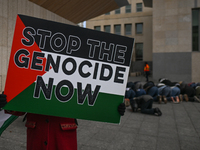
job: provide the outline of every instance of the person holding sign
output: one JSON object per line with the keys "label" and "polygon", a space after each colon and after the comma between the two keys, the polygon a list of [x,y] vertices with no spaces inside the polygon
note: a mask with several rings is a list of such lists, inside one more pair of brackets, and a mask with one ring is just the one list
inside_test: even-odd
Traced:
{"label": "person holding sign", "polygon": [[[69,25],[33,17],[21,15],[17,15],[15,30],[8,69],[4,93],[7,97],[7,104],[2,108],[14,111],[7,112],[17,116],[27,113],[27,120],[26,124],[27,130],[27,150],[77,150],[77,142],[76,131],[77,127],[76,120],[71,118],[83,119],[115,123],[120,123],[120,115],[123,115],[125,111],[125,104],[123,103],[125,84],[127,80],[134,43],[134,39],[110,34],[103,34],[99,32],[91,30],[79,28]],[[111,105],[106,107],[105,104]]]}
{"label": "person holding sign", "polygon": [[[77,150],[77,137],[76,133],[77,125],[76,119],[69,118],[59,117],[44,115],[37,114],[27,113],[27,120],[25,125],[27,128],[27,150],[45,150],[43,149],[50,150]],[[0,93],[0,108],[4,107],[7,103],[6,99],[6,95],[2,93],[1,95]],[[122,103],[118,106],[118,111],[121,116],[123,116],[125,111],[125,105],[126,104]],[[25,114],[24,112],[10,111],[8,111],[4,110],[8,113],[13,115],[20,116]]]}

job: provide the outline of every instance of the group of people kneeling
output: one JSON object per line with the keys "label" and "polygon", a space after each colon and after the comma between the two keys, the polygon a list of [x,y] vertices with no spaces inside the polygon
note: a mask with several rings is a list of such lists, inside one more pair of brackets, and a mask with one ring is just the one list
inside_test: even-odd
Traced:
{"label": "group of people kneeling", "polygon": [[158,102],[159,104],[163,103],[167,104],[167,102],[172,102],[176,104],[178,104],[183,101],[193,101],[200,102],[200,83],[194,83],[196,82],[189,83],[181,82],[183,81],[177,82],[172,82],[168,79],[166,78],[163,78],[159,79],[158,85],[151,81],[146,82],[146,83],[138,81],[134,82],[128,82],[125,94],[125,102],[126,106],[132,105],[131,106],[131,107],[134,112],[138,110],[139,108],[141,111],[141,113],[152,114],[156,115],[157,116],[161,116],[162,114],[161,110],[158,108],[152,108],[153,102]]}

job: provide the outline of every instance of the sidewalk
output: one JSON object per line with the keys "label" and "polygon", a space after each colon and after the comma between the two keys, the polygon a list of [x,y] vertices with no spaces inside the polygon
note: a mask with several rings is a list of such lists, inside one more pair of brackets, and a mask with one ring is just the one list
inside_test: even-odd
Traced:
{"label": "sidewalk", "polygon": [[[78,150],[141,150],[145,149],[152,150],[200,150],[200,103],[192,102],[183,102],[179,104],[170,103],[164,104],[160,104],[154,103],[153,107],[159,107],[163,114],[161,117],[132,112],[130,106],[126,108],[125,115],[121,117],[121,121],[120,125],[83,120],[78,119],[79,126],[77,131],[78,143]],[[26,129],[22,121],[23,117],[19,117],[17,120],[6,129],[0,138],[0,150],[26,150]],[[143,77],[130,77],[128,81],[145,81]]]}

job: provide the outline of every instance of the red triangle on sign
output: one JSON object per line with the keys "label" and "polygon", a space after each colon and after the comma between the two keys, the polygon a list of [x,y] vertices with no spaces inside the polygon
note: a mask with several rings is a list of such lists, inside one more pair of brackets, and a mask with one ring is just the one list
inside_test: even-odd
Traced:
{"label": "red triangle on sign", "polygon": [[[44,70],[46,62],[46,58],[38,58],[41,59],[43,63],[37,65],[43,66],[43,70],[42,71],[30,69],[31,64],[32,60],[33,52],[41,52],[41,51],[35,41],[32,46],[25,46],[21,41],[22,39],[26,39],[25,38],[23,35],[23,31],[25,28],[26,27],[18,15],[17,17],[15,29],[13,40],[13,42],[10,57],[9,64],[6,81],[4,93],[5,94],[7,95],[7,100],[8,102],[11,100],[23,91],[33,83],[36,79],[38,75],[42,75],[46,73]],[[23,55],[20,57],[28,57],[29,59],[29,67],[27,68],[21,68],[16,65],[14,61],[14,58],[17,51],[22,49],[26,49],[25,50],[29,51],[30,54],[27,56]],[[19,57],[19,61],[22,61],[21,58]]]}

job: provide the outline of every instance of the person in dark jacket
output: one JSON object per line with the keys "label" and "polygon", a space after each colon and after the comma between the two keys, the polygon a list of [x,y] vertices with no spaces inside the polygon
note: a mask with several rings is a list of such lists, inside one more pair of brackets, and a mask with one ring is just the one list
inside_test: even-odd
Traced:
{"label": "person in dark jacket", "polygon": [[136,110],[135,105],[135,101],[133,100],[136,95],[136,92],[134,91],[135,89],[135,84],[132,82],[128,82],[126,87],[125,96],[125,104],[127,108],[130,104],[131,106],[133,111],[135,111]]}
{"label": "person in dark jacket", "polygon": [[173,82],[170,80],[166,78],[161,78],[160,77],[159,82],[169,86],[174,86],[179,82]]}
{"label": "person in dark jacket", "polygon": [[[167,87],[163,89],[166,90],[170,91],[170,95],[169,93],[167,97],[165,94],[165,98],[166,97],[168,101],[173,101],[173,103],[178,103],[180,102],[179,98],[180,94],[180,86],[178,82],[171,82],[169,79],[165,78],[160,78],[159,80],[159,84],[164,86]],[[170,88],[172,89],[169,89]]]}
{"label": "person in dark jacket", "polygon": [[182,81],[179,82],[180,86],[181,94],[181,98],[180,99],[182,100],[194,102],[195,101],[194,97],[196,94],[196,92],[194,88],[189,86],[188,85],[188,84]]}
{"label": "person in dark jacket", "polygon": [[143,83],[139,81],[135,81],[137,82],[134,82],[135,86],[135,89],[134,90],[136,94],[136,97],[138,97],[142,95],[145,95],[146,93],[146,92],[143,88]]}
{"label": "person in dark jacket", "polygon": [[148,114],[152,114],[157,116],[161,116],[162,114],[162,113],[159,108],[152,108],[153,106],[153,97],[149,95],[144,95],[134,98],[137,104],[138,108],[139,108],[141,109],[141,113]]}
{"label": "person in dark jacket", "polygon": [[162,83],[158,83],[157,85],[158,89],[158,93],[159,99],[158,103],[161,104],[162,102],[163,100],[166,105],[167,101],[171,99],[171,88],[169,86]]}
{"label": "person in dark jacket", "polygon": [[[132,89],[128,87],[127,86],[125,93],[125,104],[127,108],[129,105],[134,105],[136,104],[134,102],[133,99],[136,95],[135,91]],[[134,104],[133,104],[133,103],[134,103]]]}
{"label": "person in dark jacket", "polygon": [[157,102],[158,102],[158,87],[156,86],[155,85],[153,81],[149,81],[143,85],[143,89],[147,92],[145,93],[153,97],[154,101]]}
{"label": "person in dark jacket", "polygon": [[126,107],[129,106],[128,101],[128,100],[130,101],[130,105],[133,111],[136,111],[136,106],[135,106],[136,104],[134,98],[139,96],[147,94],[146,93],[146,92],[143,88],[142,82],[137,81],[135,82],[131,82],[131,81],[127,83],[127,85],[125,93],[125,101]]}
{"label": "person in dark jacket", "polygon": [[189,85],[187,86],[194,88],[195,90],[195,92],[194,101],[199,102],[200,102],[200,83],[199,82],[195,83],[196,82],[192,82],[187,84]]}

